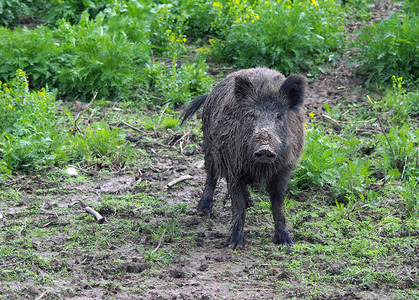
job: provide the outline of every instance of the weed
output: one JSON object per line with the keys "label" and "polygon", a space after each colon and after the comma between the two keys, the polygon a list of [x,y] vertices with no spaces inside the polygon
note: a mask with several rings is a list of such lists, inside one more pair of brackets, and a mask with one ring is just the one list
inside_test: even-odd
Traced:
{"label": "weed", "polygon": [[62,157],[59,146],[63,140],[61,136],[53,124],[55,119],[56,109],[55,99],[52,93],[47,93],[44,89],[38,92],[29,92],[29,86],[28,79],[22,70],[18,70],[14,79],[9,83],[2,84],[0,91],[0,130],[2,133],[0,136],[0,152],[3,168],[8,169],[12,169],[27,168],[36,165],[43,165],[53,163]]}
{"label": "weed", "polygon": [[133,154],[131,149],[126,146],[125,135],[123,131],[118,128],[110,129],[108,125],[104,122],[96,122],[90,127],[85,129],[85,133],[80,135],[76,135],[71,143],[75,146],[73,149],[73,157],[76,159],[81,159],[86,160],[90,163],[94,162],[98,159],[103,161],[109,159],[109,163],[118,162],[122,160],[127,161]]}
{"label": "weed", "polygon": [[58,60],[59,50],[54,42],[52,31],[45,27],[39,27],[35,30],[31,30],[24,28],[16,28],[12,31],[4,27],[0,27],[0,56],[2,60],[0,67],[0,78],[6,81],[11,79],[14,75],[17,69],[21,69],[26,72],[32,85],[35,89],[39,89],[43,88],[47,85],[52,86],[54,77],[58,66]]}
{"label": "weed", "polygon": [[94,18],[97,14],[105,8],[111,1],[91,0],[80,1],[72,0],[51,0],[47,5],[45,16],[43,16],[44,21],[48,24],[53,25],[59,20],[64,19],[73,24],[77,24],[82,16],[82,13],[86,11]]}
{"label": "weed", "polygon": [[419,190],[418,181],[419,183],[418,176],[414,177],[410,177],[410,179],[404,182],[402,187],[399,192],[407,205],[407,211],[412,217],[412,219],[416,219],[418,217],[419,213]]}
{"label": "weed", "polygon": [[176,65],[175,61],[172,67],[157,63],[147,66],[147,71],[150,84],[152,90],[161,94],[163,98],[160,104],[169,103],[176,106],[188,102],[193,96],[207,93],[212,86],[212,79],[207,73],[208,66],[206,64],[201,58],[197,58],[197,60],[194,64],[188,63],[183,64],[179,69]]}
{"label": "weed", "polygon": [[385,173],[393,174],[393,176],[398,174],[393,172],[393,168],[397,169],[401,177],[402,178],[409,177],[419,178],[418,167],[417,152],[418,150],[415,144],[419,135],[419,130],[418,128],[414,131],[410,129],[408,125],[406,124],[400,127],[390,127],[389,132],[387,135],[388,141],[383,134],[378,134],[377,139],[380,147],[377,150],[383,159],[380,163],[381,170]]}
{"label": "weed", "polygon": [[27,1],[17,0],[11,0],[5,1],[0,2],[0,25],[4,26],[8,26],[18,24],[20,20],[23,16],[32,14],[32,10],[30,6],[32,3],[28,5]]}
{"label": "weed", "polygon": [[60,66],[57,71],[56,84],[61,92],[68,95],[73,95],[90,96],[96,89],[100,97],[118,96],[119,97],[126,95],[128,89],[139,82],[135,81],[137,69],[135,66],[147,60],[149,54],[142,45],[129,41],[126,36],[108,31],[105,25],[104,14],[98,14],[95,20],[89,20],[89,15],[84,12],[78,25],[72,27],[68,22],[61,21],[55,35],[60,41],[60,46],[62,53]]}
{"label": "weed", "polygon": [[369,85],[373,82],[384,83],[391,78],[393,74],[398,74],[410,83],[415,83],[419,77],[419,53],[416,48],[419,43],[419,16],[411,15],[403,16],[395,12],[390,18],[374,24],[369,27],[365,27],[355,42],[358,48],[356,52],[358,54],[355,59],[361,64],[356,71],[368,74],[366,83]]}
{"label": "weed", "polygon": [[239,67],[268,66],[274,67],[286,74],[303,70],[308,70],[323,63],[336,60],[336,50],[342,46],[344,41],[343,30],[343,14],[338,5],[332,0],[323,1],[298,1],[262,2],[257,8],[257,13],[246,12],[245,16],[249,15],[250,20],[246,20],[246,17],[238,18],[232,25],[226,37],[226,42],[216,47],[213,54],[216,59],[235,63]]}

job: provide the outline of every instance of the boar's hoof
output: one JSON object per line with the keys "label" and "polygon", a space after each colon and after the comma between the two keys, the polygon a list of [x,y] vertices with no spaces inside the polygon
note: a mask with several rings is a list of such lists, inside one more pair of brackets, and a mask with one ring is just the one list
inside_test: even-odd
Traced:
{"label": "boar's hoof", "polygon": [[226,245],[227,246],[232,249],[241,248],[242,248],[244,244],[244,240],[243,227],[238,224],[237,224],[233,226],[233,228],[232,233],[229,239],[227,240]]}
{"label": "boar's hoof", "polygon": [[234,250],[234,249],[238,249],[242,248],[244,244],[243,239],[243,237],[240,241],[240,239],[236,239],[232,237],[231,237],[226,241],[225,246],[230,248]]}
{"label": "boar's hoof", "polygon": [[254,202],[251,197],[248,197],[246,200],[246,208],[249,208],[254,206],[255,205]]}
{"label": "boar's hoof", "polygon": [[201,199],[201,200],[199,203],[197,210],[199,215],[201,216],[208,215],[208,217],[210,217],[212,212],[212,201],[206,201],[205,199]]}
{"label": "boar's hoof", "polygon": [[275,244],[287,245],[293,245],[293,243],[289,234],[287,230],[285,229],[276,229],[275,232],[274,239],[273,239]]}

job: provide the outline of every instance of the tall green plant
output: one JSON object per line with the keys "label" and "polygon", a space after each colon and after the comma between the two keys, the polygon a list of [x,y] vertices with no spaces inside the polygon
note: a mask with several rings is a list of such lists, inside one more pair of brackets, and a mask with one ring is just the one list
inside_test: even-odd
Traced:
{"label": "tall green plant", "polygon": [[26,2],[33,2],[31,1],[13,0],[10,0],[6,1],[0,1],[0,25],[5,26],[13,25],[17,24],[22,16],[30,14],[31,12],[30,8]]}
{"label": "tall green plant", "polygon": [[402,77],[410,83],[418,82],[419,78],[419,16],[413,15],[409,15],[403,16],[395,12],[390,18],[374,24],[368,27],[364,28],[354,43],[358,49],[356,52],[358,54],[355,59],[360,65],[357,69],[358,74],[361,72],[367,75],[367,84],[374,82],[384,83],[390,79],[393,75],[397,74]]}
{"label": "tall green plant", "polygon": [[308,70],[314,66],[337,58],[336,54],[344,43],[343,13],[339,6],[332,0],[317,1],[296,1],[264,2],[254,9],[234,21],[224,43],[216,47],[214,53],[215,58],[233,62],[240,67],[267,66],[274,67],[285,73],[296,72],[302,69]]}
{"label": "tall green plant", "polygon": [[61,61],[55,80],[60,92],[68,95],[83,96],[90,95],[97,90],[100,97],[118,96],[122,96],[126,95],[131,87],[138,83],[138,71],[142,63],[148,60],[149,56],[148,48],[144,44],[132,42],[124,34],[115,32],[109,32],[105,22],[103,14],[99,14],[95,20],[90,20],[88,13],[83,13],[80,23],[74,26],[67,22],[61,21],[59,28],[55,33],[60,42],[62,53],[60,57]]}
{"label": "tall green plant", "polygon": [[14,76],[16,70],[19,69],[25,70],[27,73],[32,86],[36,89],[40,89],[47,85],[51,86],[59,64],[58,56],[60,51],[54,40],[52,31],[45,27],[39,27],[35,30],[30,30],[26,28],[15,28],[13,31],[6,28],[0,27],[0,79],[7,81]]}
{"label": "tall green plant", "polygon": [[18,70],[14,79],[9,83],[2,84],[0,90],[0,158],[4,167],[5,165],[9,170],[17,169],[33,168],[55,162],[61,158],[60,147],[63,137],[56,127],[56,105],[54,96],[43,89],[38,92],[30,92],[28,79],[22,70]]}

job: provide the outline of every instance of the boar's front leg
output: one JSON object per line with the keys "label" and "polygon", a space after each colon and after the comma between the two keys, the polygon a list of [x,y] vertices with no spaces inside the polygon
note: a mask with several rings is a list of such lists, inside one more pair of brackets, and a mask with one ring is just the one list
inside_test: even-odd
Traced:
{"label": "boar's front leg", "polygon": [[274,240],[273,238],[274,243],[284,245],[288,244],[292,245],[293,243],[289,234],[286,228],[285,211],[284,202],[285,194],[287,183],[289,179],[289,173],[284,176],[277,176],[272,179],[268,187],[269,191],[272,209],[273,216],[275,227]]}
{"label": "boar's front leg", "polygon": [[231,199],[232,215],[232,219],[233,223],[231,236],[227,242],[228,247],[234,249],[237,247],[242,247],[244,240],[244,233],[243,231],[246,213],[247,202],[250,195],[246,185],[242,183],[230,183],[228,188]]}

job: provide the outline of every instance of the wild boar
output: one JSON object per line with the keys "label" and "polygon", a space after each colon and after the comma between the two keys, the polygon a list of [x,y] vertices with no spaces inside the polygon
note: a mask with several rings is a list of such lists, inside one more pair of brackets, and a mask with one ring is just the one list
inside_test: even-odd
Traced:
{"label": "wild boar", "polygon": [[225,178],[231,199],[232,217],[232,232],[226,244],[232,248],[241,247],[244,241],[243,230],[247,208],[252,202],[248,185],[259,184],[265,186],[269,194],[275,227],[274,232],[274,242],[280,244],[293,244],[286,227],[284,201],[287,185],[293,169],[299,161],[304,145],[305,129],[304,97],[307,83],[303,75],[291,75],[286,78],[280,73],[274,70],[265,68],[256,68],[237,71],[229,75],[223,80],[208,94],[195,98],[184,111],[182,123],[189,118],[203,105],[202,127],[204,140],[205,166],[207,176],[204,190],[198,205],[198,213],[211,215],[214,191],[218,178]]}

